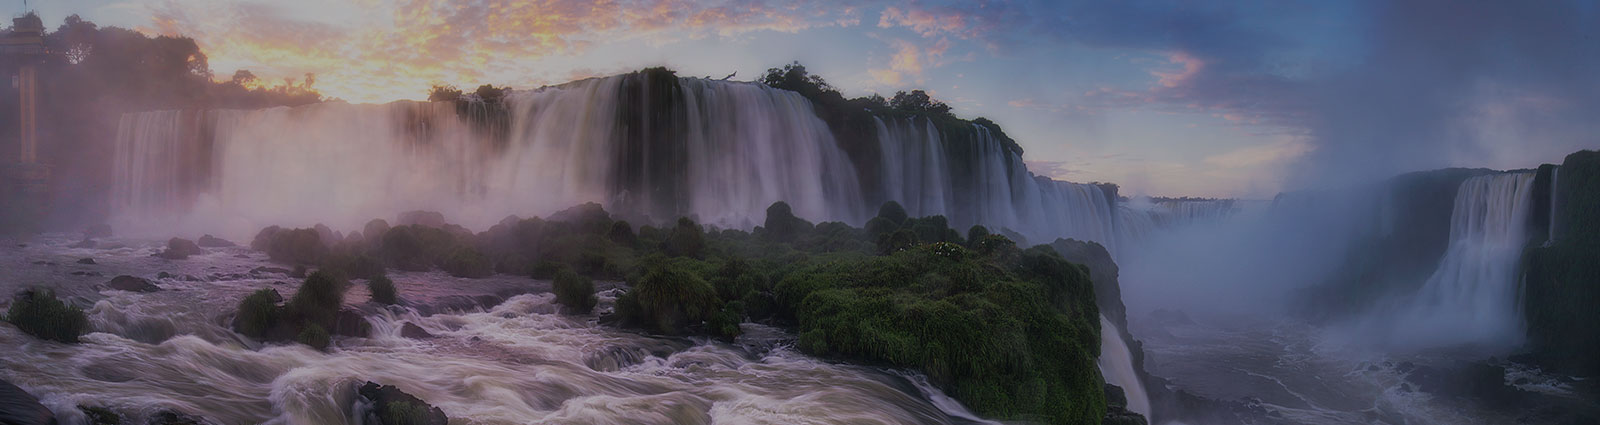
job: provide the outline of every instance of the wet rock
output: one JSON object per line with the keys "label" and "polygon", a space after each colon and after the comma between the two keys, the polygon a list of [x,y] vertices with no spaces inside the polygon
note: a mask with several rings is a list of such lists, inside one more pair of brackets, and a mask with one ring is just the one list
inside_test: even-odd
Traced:
{"label": "wet rock", "polygon": [[162,410],[151,417],[147,425],[205,425],[211,423],[200,417],[181,412],[170,410]]}
{"label": "wet rock", "polygon": [[190,256],[203,254],[205,253],[195,242],[180,238],[173,238],[168,241],[168,246],[166,250],[156,255],[158,257],[173,260],[179,260],[186,259]]}
{"label": "wet rock", "polygon": [[126,275],[120,275],[107,282],[106,286],[112,289],[133,292],[156,292],[162,289],[147,279]]}
{"label": "wet rock", "polygon": [[365,413],[364,423],[387,425],[447,425],[448,419],[441,409],[432,406],[414,396],[405,393],[393,386],[378,384],[368,381],[358,389],[358,394],[369,402],[372,408]]}
{"label": "wet rock", "polygon": [[83,258],[76,261],[77,264],[94,265],[98,263],[92,258]]}
{"label": "wet rock", "polygon": [[256,275],[273,273],[276,274],[288,275],[292,273],[292,271],[284,268],[263,266],[254,268],[249,272]]}
{"label": "wet rock", "polygon": [[415,224],[430,227],[439,228],[443,228],[446,224],[445,218],[442,213],[431,211],[422,211],[410,211],[400,214],[398,218],[398,225],[403,226]]}
{"label": "wet rock", "polygon": [[354,337],[369,337],[371,329],[370,324],[359,311],[351,309],[342,309],[336,314],[333,329],[331,330],[333,334]]}
{"label": "wet rock", "polygon": [[197,244],[201,247],[215,248],[228,247],[233,247],[237,245],[230,241],[212,236],[213,235],[206,234],[198,239]]}
{"label": "wet rock", "polygon": [[119,425],[123,423],[123,419],[121,416],[107,408],[95,406],[87,406],[79,405],[78,408],[85,416],[88,425]]}
{"label": "wet rock", "polygon": [[94,240],[90,239],[85,239],[81,241],[68,246],[69,248],[90,249],[95,248],[97,244]]}
{"label": "wet rock", "polygon": [[4,380],[0,380],[0,424],[31,425],[58,424],[54,414],[47,408],[41,404],[37,398],[18,387]]}
{"label": "wet rock", "polygon": [[1467,400],[1499,408],[1511,408],[1527,400],[1529,393],[1505,383],[1505,367],[1479,362],[1469,363],[1440,366],[1427,366],[1417,365],[1406,375],[1406,380],[1416,385],[1417,390],[1439,396]]}
{"label": "wet rock", "polygon": [[413,339],[429,339],[436,337],[419,326],[407,321],[402,327],[400,333],[402,337]]}
{"label": "wet rock", "polygon": [[100,272],[86,271],[75,271],[70,274],[76,276],[85,276],[92,277],[103,276]]}

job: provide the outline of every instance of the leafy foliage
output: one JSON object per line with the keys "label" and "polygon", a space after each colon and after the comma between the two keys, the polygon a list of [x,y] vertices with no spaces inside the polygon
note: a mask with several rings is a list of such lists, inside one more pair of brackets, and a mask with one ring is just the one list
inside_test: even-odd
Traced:
{"label": "leafy foliage", "polygon": [[392,280],[386,276],[380,275],[369,280],[368,284],[371,300],[382,304],[393,305],[398,303],[398,299],[397,290]]}
{"label": "leafy foliage", "polygon": [[57,299],[50,290],[30,289],[17,294],[10,306],[4,319],[24,332],[38,338],[65,343],[78,343],[78,337],[88,329],[88,320],[83,310]]}
{"label": "leafy foliage", "polygon": [[567,306],[570,311],[580,314],[586,314],[590,312],[598,301],[595,292],[595,288],[592,281],[588,278],[577,274],[569,269],[562,269],[554,276],[553,287],[557,303]]}
{"label": "leafy foliage", "polygon": [[267,288],[255,292],[243,299],[240,303],[236,317],[235,328],[240,334],[254,338],[264,338],[273,327],[278,326],[282,313],[278,305],[281,298],[275,289]]}

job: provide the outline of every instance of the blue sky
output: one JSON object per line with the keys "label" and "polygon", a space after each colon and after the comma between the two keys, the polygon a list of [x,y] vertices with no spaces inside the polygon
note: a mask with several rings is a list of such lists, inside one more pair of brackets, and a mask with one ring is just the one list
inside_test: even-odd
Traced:
{"label": "blue sky", "polygon": [[220,77],[242,68],[273,80],[315,72],[322,92],[357,103],[421,98],[431,83],[500,84],[526,88],[664,64],[690,76],[754,78],[767,68],[798,60],[852,96],[922,87],[954,107],[960,116],[992,118],[1020,141],[1035,172],[1064,180],[1117,182],[1130,194],[1268,198],[1284,190],[1376,179],[1407,171],[1452,166],[1518,168],[1556,161],[1573,150],[1600,147],[1600,17],[1594,2],[1317,1],[994,1],[556,0],[286,0],[47,0],[34,3],[51,27],[73,12],[100,24],[195,37]]}

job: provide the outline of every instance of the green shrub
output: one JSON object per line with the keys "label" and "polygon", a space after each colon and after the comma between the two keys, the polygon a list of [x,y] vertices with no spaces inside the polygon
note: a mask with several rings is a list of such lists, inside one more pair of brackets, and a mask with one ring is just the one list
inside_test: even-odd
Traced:
{"label": "green shrub", "polygon": [[315,229],[282,229],[277,226],[271,226],[262,230],[252,242],[251,247],[256,250],[265,251],[271,260],[283,263],[303,265],[311,265],[322,264],[328,254],[328,249]]}
{"label": "green shrub", "polygon": [[455,250],[453,254],[445,261],[441,268],[453,276],[467,278],[481,278],[490,276],[494,274],[494,268],[488,257],[472,247],[462,247]]}
{"label": "green shrub", "polygon": [[326,261],[323,268],[338,271],[348,278],[355,279],[371,279],[385,274],[386,270],[383,262],[369,255],[361,254],[362,255],[348,256],[342,255],[330,256],[328,261]]}
{"label": "green shrub", "polygon": [[988,237],[990,234],[989,230],[985,227],[980,225],[973,225],[969,230],[967,234],[966,241],[974,247],[984,239]]}
{"label": "green shrub", "polygon": [[343,304],[343,294],[345,282],[332,274],[320,271],[311,274],[304,282],[291,299],[287,305],[288,310],[301,322],[309,324],[321,325],[325,329],[332,326],[336,315]]}
{"label": "green shrub", "polygon": [[690,328],[704,323],[719,307],[715,289],[697,274],[681,265],[663,261],[649,265],[641,276],[631,281],[631,288],[617,300],[617,313],[624,324],[668,335],[680,335],[690,333]]}
{"label": "green shrub", "polygon": [[768,240],[782,242],[793,242],[805,233],[809,232],[813,227],[812,223],[793,215],[790,205],[780,201],[773,204],[767,209],[764,224],[764,235]]}
{"label": "green shrub", "polygon": [[390,228],[382,237],[381,250],[385,259],[396,268],[408,271],[426,271],[445,261],[447,256],[455,252],[459,244],[455,236],[445,230],[421,225],[410,225]]}
{"label": "green shrub", "polygon": [[877,217],[885,218],[889,222],[897,226],[905,222],[908,218],[908,214],[902,205],[894,201],[888,201],[881,205],[878,212]]}
{"label": "green shrub", "polygon": [[81,309],[67,304],[56,298],[50,290],[28,289],[17,295],[8,310],[5,320],[23,331],[37,338],[65,343],[76,343],[80,335],[87,331],[88,325],[88,318]]}
{"label": "green shrub", "polygon": [[305,325],[296,338],[296,342],[309,346],[318,350],[326,350],[331,342],[331,337],[327,331],[321,326],[313,323]]}
{"label": "green shrub", "polygon": [[368,284],[371,300],[382,304],[393,305],[398,303],[397,290],[392,280],[386,276],[380,275],[369,280]]}
{"label": "green shrub", "polygon": [[278,302],[282,298],[274,289],[266,288],[257,291],[246,297],[240,302],[234,325],[235,331],[246,336],[259,339],[264,338],[272,328],[278,325],[282,315]]}
{"label": "green shrub", "polygon": [[632,247],[638,244],[638,238],[635,234],[630,224],[626,221],[618,220],[613,223],[607,234],[608,239],[617,244],[626,247]]}
{"label": "green shrub", "polygon": [[591,311],[597,302],[594,285],[591,280],[570,270],[562,270],[557,273],[553,283],[553,288],[557,303],[566,306],[569,310],[579,314],[586,314]]}

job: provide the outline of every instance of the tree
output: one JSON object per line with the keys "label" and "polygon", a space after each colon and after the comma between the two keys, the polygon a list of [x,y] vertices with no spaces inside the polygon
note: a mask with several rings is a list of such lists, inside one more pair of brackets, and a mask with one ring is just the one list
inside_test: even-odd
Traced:
{"label": "tree", "polygon": [[242,86],[247,86],[259,80],[258,77],[248,70],[241,69],[235,72],[231,80],[232,83]]}
{"label": "tree", "polygon": [[428,101],[448,101],[452,102],[460,100],[464,93],[458,88],[452,85],[435,84],[429,89]]}
{"label": "tree", "polygon": [[492,104],[499,104],[503,99],[510,87],[498,87],[488,84],[484,84],[475,90],[474,95],[480,100],[485,103]]}
{"label": "tree", "polygon": [[911,92],[899,91],[895,95],[889,102],[889,106],[895,109],[911,112],[924,112],[941,115],[950,115],[950,107],[943,103],[933,99],[924,90],[912,90]]}

